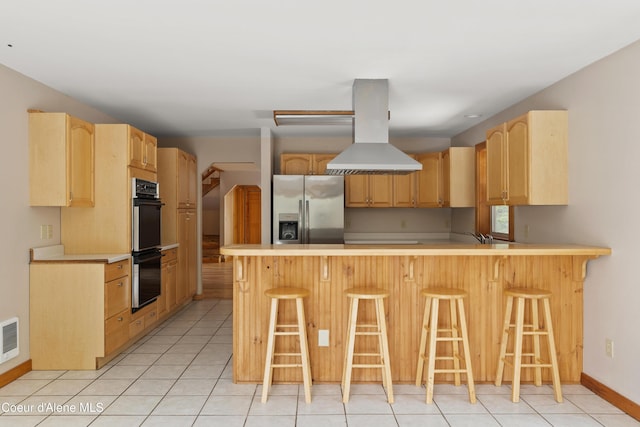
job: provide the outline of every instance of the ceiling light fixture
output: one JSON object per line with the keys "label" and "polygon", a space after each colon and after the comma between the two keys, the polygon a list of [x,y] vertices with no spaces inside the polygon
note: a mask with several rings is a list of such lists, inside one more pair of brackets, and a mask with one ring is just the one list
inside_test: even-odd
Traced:
{"label": "ceiling light fixture", "polygon": [[273,110],[274,120],[277,126],[290,125],[353,125],[354,112],[350,110]]}
{"label": "ceiling light fixture", "polygon": [[465,114],[464,117],[467,118],[478,118],[482,117],[482,114],[479,114],[476,113],[472,114]]}

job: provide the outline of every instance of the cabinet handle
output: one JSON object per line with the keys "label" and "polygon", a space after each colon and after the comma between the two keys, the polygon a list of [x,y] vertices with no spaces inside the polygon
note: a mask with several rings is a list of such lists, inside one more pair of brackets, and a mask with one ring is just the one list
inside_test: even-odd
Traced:
{"label": "cabinet handle", "polygon": [[117,267],[117,269],[122,270],[123,268],[123,264],[118,264]]}
{"label": "cabinet handle", "polygon": [[73,194],[71,191],[69,194],[69,202],[73,201]]}
{"label": "cabinet handle", "polygon": [[136,325],[141,325],[141,320],[138,320],[136,323]]}
{"label": "cabinet handle", "polygon": [[123,321],[123,317],[119,317],[118,316],[117,321],[122,322]]}
{"label": "cabinet handle", "polygon": [[120,284],[119,282],[117,286],[119,287],[123,287],[123,282],[120,282]]}

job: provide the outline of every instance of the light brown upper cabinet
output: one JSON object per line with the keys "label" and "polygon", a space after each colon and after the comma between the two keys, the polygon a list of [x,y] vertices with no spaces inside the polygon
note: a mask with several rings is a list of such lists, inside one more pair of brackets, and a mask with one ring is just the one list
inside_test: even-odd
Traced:
{"label": "light brown upper cabinet", "polygon": [[178,159],[178,184],[179,188],[178,195],[178,208],[195,208],[197,205],[197,162],[196,157],[183,151],[179,150],[177,153]]}
{"label": "light brown upper cabinet", "polygon": [[330,153],[283,153],[280,158],[280,173],[284,175],[321,175],[325,174],[327,163],[331,161],[338,154]]}
{"label": "light brown upper cabinet", "polygon": [[157,139],[135,128],[130,127],[130,142],[129,146],[130,154],[130,159],[129,166],[141,169],[156,172],[157,170]]}
{"label": "light brown upper cabinet", "polygon": [[433,152],[431,153],[425,153],[417,155],[416,159],[422,164],[422,170],[417,172],[417,207],[423,208],[442,207],[444,202],[442,192],[442,152]]}
{"label": "light brown upper cabinet", "polygon": [[442,153],[442,193],[443,207],[475,207],[475,147],[451,147]]}
{"label": "light brown upper cabinet", "polygon": [[[392,175],[393,187],[393,207],[417,207],[417,183],[418,171],[406,174],[398,175]],[[416,158],[416,154],[406,154],[410,157],[414,159]]]}
{"label": "light brown upper cabinet", "polygon": [[393,207],[393,182],[392,175],[364,175],[351,175],[345,176],[345,207]]}
{"label": "light brown upper cabinet", "polygon": [[417,207],[430,208],[435,207],[473,207],[475,202],[475,153],[473,147],[452,147],[442,152],[425,153],[417,155],[417,159],[424,166],[421,171],[416,172],[417,180]]}
{"label": "light brown upper cabinet", "polygon": [[93,207],[95,190],[95,129],[94,125],[64,113],[29,112],[30,206],[41,206]]}
{"label": "light brown upper cabinet", "polygon": [[487,198],[489,204],[524,205],[568,205],[568,112],[555,110],[547,111],[538,110],[529,112],[521,116],[488,130],[486,134],[487,138]]}

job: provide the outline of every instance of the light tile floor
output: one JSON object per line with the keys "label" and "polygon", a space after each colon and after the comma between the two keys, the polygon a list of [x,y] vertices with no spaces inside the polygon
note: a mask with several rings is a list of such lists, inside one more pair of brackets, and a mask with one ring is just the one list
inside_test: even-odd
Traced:
{"label": "light tile floor", "polygon": [[382,386],[353,384],[349,403],[342,404],[340,385],[313,385],[311,404],[305,404],[303,388],[297,385],[274,385],[267,404],[260,403],[261,385],[233,384],[231,380],[232,333],[231,300],[204,300],[193,303],[157,328],[99,371],[33,371],[0,389],[0,426],[167,426],[282,427],[347,426],[351,427],[416,426],[611,426],[640,426],[638,422],[580,385],[563,386],[564,404],[555,403],[550,386],[522,386],[521,403],[515,404],[509,400],[510,386],[477,385],[478,402],[474,405],[468,402],[466,387],[440,384],[435,387],[434,405],[424,404],[425,388],[411,385],[394,385],[395,404],[387,404]]}

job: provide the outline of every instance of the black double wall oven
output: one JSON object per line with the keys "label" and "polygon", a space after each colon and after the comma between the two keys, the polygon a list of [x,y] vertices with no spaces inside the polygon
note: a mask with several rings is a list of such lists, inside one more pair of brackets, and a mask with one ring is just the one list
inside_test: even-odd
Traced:
{"label": "black double wall oven", "polygon": [[157,299],[161,292],[161,209],[162,205],[159,195],[159,183],[133,177],[132,182],[132,256],[133,260],[132,277],[132,308],[134,312]]}

